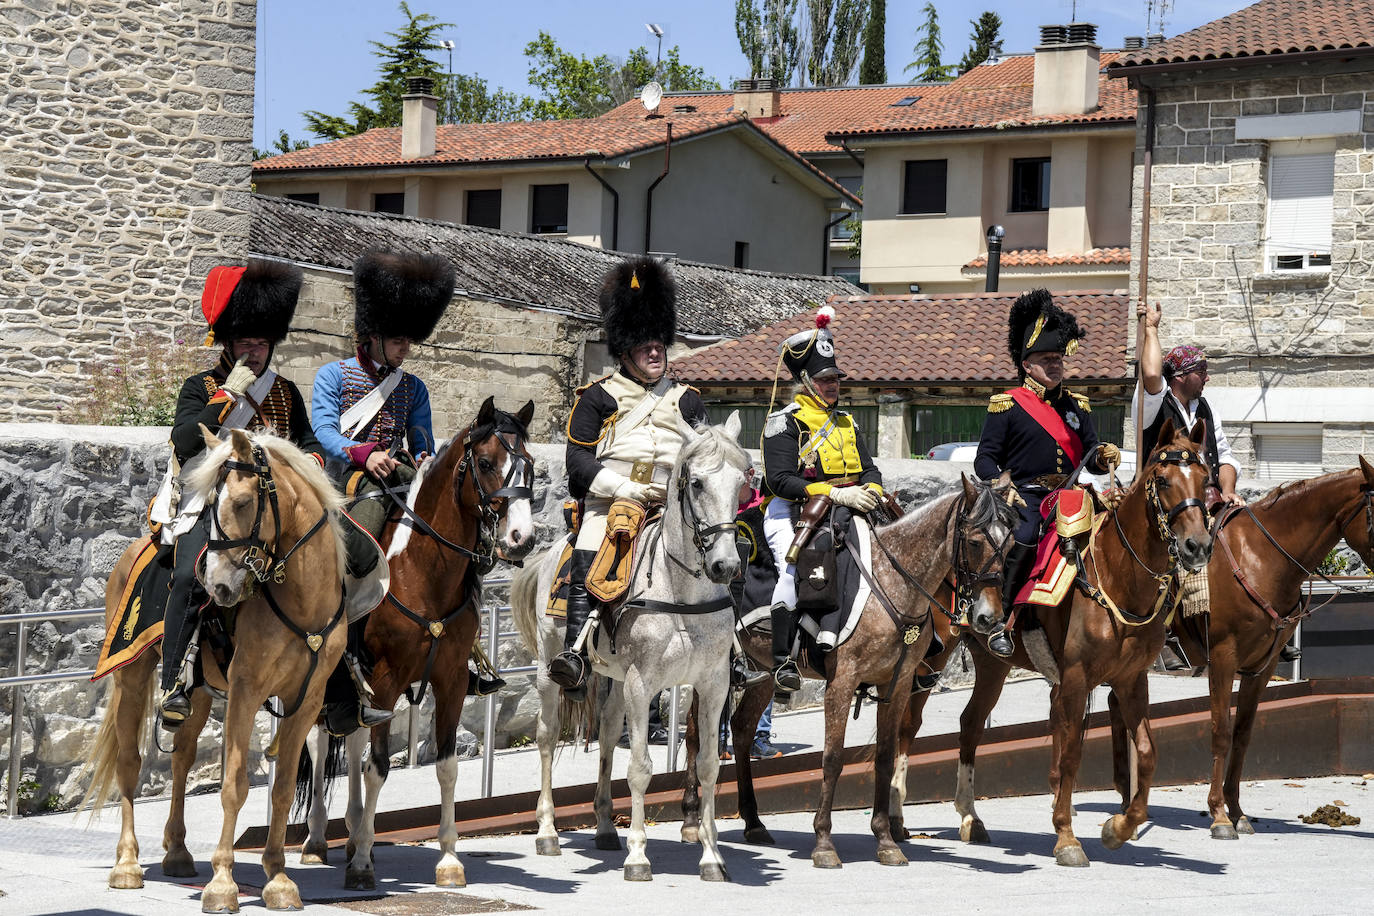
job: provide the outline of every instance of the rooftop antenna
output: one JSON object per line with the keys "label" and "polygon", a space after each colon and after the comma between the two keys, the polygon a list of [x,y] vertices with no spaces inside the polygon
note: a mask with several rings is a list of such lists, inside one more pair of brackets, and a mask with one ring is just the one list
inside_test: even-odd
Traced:
{"label": "rooftop antenna", "polygon": [[662,41],[665,31],[662,26],[656,23],[646,23],[645,26],[649,33],[657,39],[657,50],[656,57],[655,74],[657,74],[661,60],[661,47]]}

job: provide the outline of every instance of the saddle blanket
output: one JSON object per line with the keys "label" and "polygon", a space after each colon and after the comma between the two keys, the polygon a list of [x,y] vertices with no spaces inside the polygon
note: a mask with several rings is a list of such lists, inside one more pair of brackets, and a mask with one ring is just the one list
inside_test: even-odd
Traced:
{"label": "saddle blanket", "polygon": [[[1091,495],[1082,489],[1055,490],[1045,498],[1040,509],[1043,518],[1048,520],[1057,510],[1057,521],[1042,535],[1031,572],[1017,595],[1016,605],[1028,604],[1046,607],[1056,607],[1064,600],[1075,580],[1078,568],[1065,560],[1060,547],[1060,535],[1067,536],[1083,533],[1076,524],[1079,518],[1092,518],[1086,508],[1091,506]],[[1090,529],[1095,533],[1097,527],[1106,516],[1100,514]]]}
{"label": "saddle blanket", "polygon": [[133,565],[118,606],[118,611],[109,627],[92,677],[94,681],[135,660],[162,638],[164,614],[172,576],[174,545],[163,545],[151,537],[146,537]]}

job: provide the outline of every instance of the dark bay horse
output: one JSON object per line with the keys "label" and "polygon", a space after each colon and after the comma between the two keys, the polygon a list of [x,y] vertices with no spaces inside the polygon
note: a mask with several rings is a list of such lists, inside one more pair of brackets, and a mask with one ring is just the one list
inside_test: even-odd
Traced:
{"label": "dark bay horse", "polygon": [[[1374,466],[1361,456],[1358,467],[1280,486],[1245,508],[1225,515],[1214,540],[1222,548],[1214,551],[1208,566],[1210,609],[1204,628],[1174,625],[1190,659],[1208,666],[1211,707],[1213,763],[1208,801],[1214,839],[1236,839],[1239,833],[1253,834],[1254,828],[1240,806],[1239,791],[1242,771],[1260,697],[1278,663],[1278,650],[1286,643],[1305,611],[1301,585],[1343,537],[1369,567],[1374,565]],[[1234,722],[1230,709],[1233,684],[1238,672],[1241,679]]]}
{"label": "dark bay horse", "polygon": [[[423,464],[411,486],[406,512],[392,512],[380,538],[391,568],[391,588],[385,600],[367,617],[365,644],[375,663],[371,684],[376,707],[390,710],[411,684],[421,683],[417,706],[428,687],[435,692],[433,739],[437,749],[436,772],[440,787],[439,859],[435,881],[438,886],[465,886],[465,870],[457,856],[454,806],[457,732],[468,685],[468,660],[480,628],[480,564],[489,567],[496,549],[508,560],[520,561],[534,545],[532,514],[533,463],[526,446],[534,405],[531,400],[515,415],[497,409],[488,397],[471,424]],[[345,886],[351,889],[374,889],[376,882],[372,853],[376,804],[389,770],[389,721],[368,731],[360,729],[348,738],[349,800],[346,817],[349,834]],[[316,778],[302,860],[324,862],[327,851],[323,779]],[[362,758],[370,736],[371,744],[366,763]]]}
{"label": "dark bay horse", "polygon": [[[299,756],[305,737],[319,714],[327,678],[344,650],[343,546],[338,534],[340,497],[317,463],[289,442],[267,433],[248,434],[236,429],[223,443],[202,427],[209,455],[186,486],[206,495],[214,520],[202,578],[209,593],[227,612],[235,650],[226,672],[218,669],[210,652],[202,657],[208,685],[228,693],[223,735],[226,746],[221,793],[224,821],[212,861],[214,876],[201,893],[204,912],[237,912],[239,891],[232,875],[237,818],[248,792],[247,754],[251,744],[255,713],[270,696],[280,697],[284,710],[278,735],[278,767],[271,791],[271,820],[262,860],[268,880],[261,893],[268,909],[301,909],[298,887],[285,874],[283,845]],[[133,800],[141,767],[140,745],[158,653],[149,651],[113,673],[113,688],[90,765],[92,779],[84,804],[100,804],[115,783],[120,794],[122,822],[116,863],[108,879],[112,888],[139,888],[144,885],[133,821]],[[176,732],[173,749],[172,803],[164,833],[163,874],[174,877],[195,877],[196,865],[185,845],[184,799],[187,775],[196,755],[197,739],[212,709],[209,690],[196,690],[192,711]],[[107,628],[119,612],[137,541],[117,564],[106,589]]]}
{"label": "dark bay horse", "polygon": [[[1134,739],[1138,758],[1137,790],[1102,828],[1102,842],[1110,849],[1120,848],[1145,820],[1156,755],[1148,719],[1148,670],[1164,645],[1167,606],[1181,569],[1194,570],[1205,566],[1213,548],[1203,501],[1208,472],[1202,453],[1206,427],[1200,420],[1189,434],[1168,421],[1139,475],[1093,537],[1092,546],[1084,551],[1081,578],[1057,608],[1038,608],[1038,617],[1057,665],[1059,681],[1052,689],[1049,722],[1053,743],[1050,784],[1054,799],[1055,861],[1064,866],[1086,866],[1090,863],[1072,829],[1072,792],[1081,759],[1087,696],[1099,684],[1109,685],[1126,734]],[[974,807],[974,761],[985,723],[1012,667],[1040,670],[1027,653],[1025,637],[1017,641],[1016,653],[1005,661],[987,651],[985,636],[969,640],[976,664],[975,686],[961,720],[960,753],[955,801],[964,841],[987,842],[987,833]],[[974,611],[973,630],[985,634],[993,621]],[[1129,790],[1119,782],[1124,798]]]}
{"label": "dark bay horse", "polygon": [[[1016,514],[1006,501],[1009,478],[992,485],[962,477],[962,488],[928,503],[894,523],[872,531],[873,545],[873,576],[901,618],[884,608],[875,590],[870,596],[851,637],[826,658],[825,672],[803,667],[805,676],[827,680],[821,790],[814,822],[816,841],[811,860],[817,868],[839,868],[842,864],[831,839],[831,812],[834,793],[843,763],[844,738],[851,702],[861,684],[872,685],[885,700],[878,705],[872,829],[878,842],[877,859],[884,865],[907,865],[906,857],[894,841],[889,818],[889,796],[899,745],[899,728],[905,716],[914,676],[935,631],[930,597],[958,566],[981,574],[969,577],[966,598],[976,609],[994,601],[1001,586],[1001,560]],[[732,717],[739,807],[747,841],[772,844],[773,839],[759,818],[748,751],[760,717],[772,695],[771,681],[746,689]],[[692,765],[700,739],[689,716],[683,838],[690,841],[699,824],[697,775]],[[747,632],[740,634],[746,651],[763,667],[771,662],[771,636]],[[705,739],[712,747],[716,739],[712,734]]]}

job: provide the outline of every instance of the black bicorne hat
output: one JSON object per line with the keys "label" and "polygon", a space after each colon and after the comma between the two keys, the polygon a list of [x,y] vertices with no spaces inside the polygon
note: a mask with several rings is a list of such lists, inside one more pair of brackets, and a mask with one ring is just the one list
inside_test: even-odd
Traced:
{"label": "black bicorne hat", "polygon": [[640,256],[619,263],[608,272],[603,279],[599,296],[599,303],[609,354],[618,361],[636,347],[651,341],[661,342],[666,349],[674,345],[676,330],[676,284],[666,265],[658,259]]}
{"label": "black bicorne hat", "polygon": [[223,266],[214,268],[208,276],[202,299],[202,310],[210,326],[211,335],[205,343],[217,340],[223,343],[242,338],[265,338],[275,345],[287,336],[294,313],[303,279],[302,271],[298,267],[283,262],[255,259],[249,261],[246,268]]}
{"label": "black bicorne hat", "polygon": [[836,364],[835,351],[835,337],[827,327],[834,316],[834,309],[828,305],[820,307],[815,318],[816,327],[811,330],[802,331],[792,335],[782,342],[780,349],[783,361],[796,381],[801,381],[803,374],[812,379],[828,375],[847,376]]}
{"label": "black bicorne hat", "polygon": [[445,257],[376,247],[368,250],[354,262],[355,332],[361,337],[405,337],[416,343],[424,341],[434,330],[453,296],[455,279],[454,267]]}
{"label": "black bicorne hat", "polygon": [[1010,310],[1008,340],[1009,353],[1020,377],[1024,378],[1025,373],[1023,363],[1025,357],[1036,352],[1055,352],[1070,355],[1077,349],[1078,341],[1085,337],[1074,316],[1054,303],[1051,293],[1044,289],[1035,289],[1023,294],[1016,299]]}

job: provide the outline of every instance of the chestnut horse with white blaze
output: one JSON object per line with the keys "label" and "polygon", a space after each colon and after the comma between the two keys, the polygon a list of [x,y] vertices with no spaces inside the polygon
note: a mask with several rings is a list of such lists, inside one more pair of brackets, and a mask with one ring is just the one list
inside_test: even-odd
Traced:
{"label": "chestnut horse with white blaze", "polygon": [[[225,757],[221,796],[224,818],[219,842],[211,859],[214,874],[200,898],[204,912],[237,912],[239,891],[232,874],[237,817],[248,792],[247,760],[255,714],[269,697],[278,697],[284,709],[278,732],[279,763],[271,790],[271,821],[262,861],[268,880],[261,894],[268,909],[301,909],[299,890],[285,873],[283,845],[301,747],[320,710],[326,681],[345,649],[343,544],[338,531],[342,499],[314,459],[274,434],[234,432],[223,442],[201,426],[209,454],[186,484],[192,490],[206,494],[213,520],[202,579],[209,593],[227,612],[235,652],[226,672],[219,670],[209,652],[201,656],[208,685],[228,693],[224,729]],[[140,888],[144,884],[133,820],[133,803],[141,767],[140,746],[158,654],[150,651],[113,673],[113,687],[91,763],[92,779],[84,804],[99,805],[116,786],[120,796],[122,822],[116,863],[108,879],[112,888]],[[184,803],[187,774],[195,759],[197,740],[212,707],[209,691],[197,690],[190,715],[177,730],[173,745],[172,804],[164,834],[163,873],[170,877],[195,877],[196,865],[185,845]],[[140,542],[134,543],[117,564],[106,588],[106,624],[112,626]]]}

